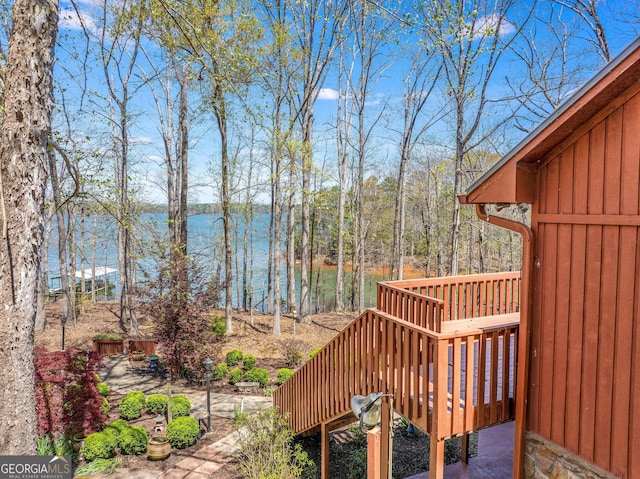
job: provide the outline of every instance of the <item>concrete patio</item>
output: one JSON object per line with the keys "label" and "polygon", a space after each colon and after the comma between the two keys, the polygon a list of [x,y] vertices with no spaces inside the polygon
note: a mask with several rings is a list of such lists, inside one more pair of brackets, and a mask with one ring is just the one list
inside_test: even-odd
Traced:
{"label": "concrete patio", "polygon": [[[479,432],[478,443],[478,456],[470,458],[468,465],[458,462],[444,467],[444,479],[463,479],[467,478],[482,479],[508,479],[512,478],[514,433],[514,421],[484,429]],[[429,479],[429,471],[404,479]]]}

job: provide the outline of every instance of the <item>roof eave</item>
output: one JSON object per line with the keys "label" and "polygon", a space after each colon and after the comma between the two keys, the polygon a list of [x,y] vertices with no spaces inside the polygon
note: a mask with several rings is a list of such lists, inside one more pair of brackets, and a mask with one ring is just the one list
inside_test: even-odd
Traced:
{"label": "roof eave", "polygon": [[593,78],[577,91],[550,116],[527,136],[513,149],[470,186],[466,192],[458,197],[461,204],[496,203],[532,203],[535,198],[535,172],[544,155],[570,135],[577,126],[593,116],[614,96],[621,93],[640,78],[640,36],[602,69]]}

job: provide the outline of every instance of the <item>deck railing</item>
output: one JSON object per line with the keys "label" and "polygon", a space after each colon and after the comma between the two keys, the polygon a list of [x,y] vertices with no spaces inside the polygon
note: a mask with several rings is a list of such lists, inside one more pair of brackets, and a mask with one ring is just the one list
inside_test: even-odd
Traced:
{"label": "deck railing", "polygon": [[[379,305],[388,310],[368,309],[328,343],[273,394],[274,404],[284,413],[288,413],[290,426],[296,434],[321,429],[326,431],[347,421],[356,420],[351,411],[350,401],[353,396],[380,392],[393,395],[394,410],[431,436],[431,478],[441,478],[444,465],[444,439],[510,420],[514,418],[515,372],[514,366],[517,355],[519,316],[517,303],[519,278],[518,273],[474,277],[439,278],[440,287],[435,279],[382,283],[378,290]],[[424,296],[426,291],[441,297],[435,298]]]}
{"label": "deck railing", "polygon": [[477,275],[469,275],[423,279],[391,281],[378,283],[377,298],[377,308],[394,316],[438,332],[441,331],[441,323],[448,321],[515,313],[519,311],[520,272],[508,272]]}

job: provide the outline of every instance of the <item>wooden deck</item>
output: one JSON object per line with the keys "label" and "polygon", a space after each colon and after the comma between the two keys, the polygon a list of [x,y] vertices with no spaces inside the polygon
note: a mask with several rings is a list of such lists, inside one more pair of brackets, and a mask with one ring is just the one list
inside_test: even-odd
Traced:
{"label": "wooden deck", "polygon": [[[381,283],[378,287],[378,309],[368,309],[332,340],[274,393],[274,403],[284,413],[288,413],[290,425],[296,433],[321,431],[324,444],[330,429],[356,420],[351,411],[350,400],[354,395],[367,395],[373,392],[393,394],[393,409],[431,436],[431,478],[442,478],[444,461],[444,439],[514,419],[515,377],[513,363],[517,353],[519,324],[518,295],[519,273],[501,273],[492,275],[466,276],[436,279]],[[328,446],[323,445],[323,477],[328,477]],[[426,291],[439,297],[425,296]]]}

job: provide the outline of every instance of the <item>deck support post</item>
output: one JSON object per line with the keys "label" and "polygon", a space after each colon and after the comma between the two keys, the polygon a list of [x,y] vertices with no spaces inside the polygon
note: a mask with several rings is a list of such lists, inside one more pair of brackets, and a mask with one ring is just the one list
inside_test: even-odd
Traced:
{"label": "deck support post", "polygon": [[329,428],[327,423],[321,423],[321,478],[324,479],[329,479],[329,451],[330,447],[329,438]]}
{"label": "deck support post", "polygon": [[439,440],[434,436],[430,436],[430,449],[429,472],[429,479],[444,479],[445,443],[444,439]]}
{"label": "deck support post", "polygon": [[383,400],[383,405],[381,409],[381,417],[380,421],[381,427],[380,461],[381,473],[381,479],[392,479],[389,471],[390,455],[391,453],[390,448],[391,440],[390,442],[391,428],[391,418],[392,412],[389,407],[388,398],[384,397]]}
{"label": "deck support post", "polygon": [[382,450],[381,431],[379,427],[376,427],[367,432],[367,479],[382,479],[381,473],[382,465],[381,454]]}
{"label": "deck support post", "polygon": [[470,447],[469,438],[469,433],[465,433],[462,435],[461,452],[461,462],[467,465],[469,464],[469,445]]}

